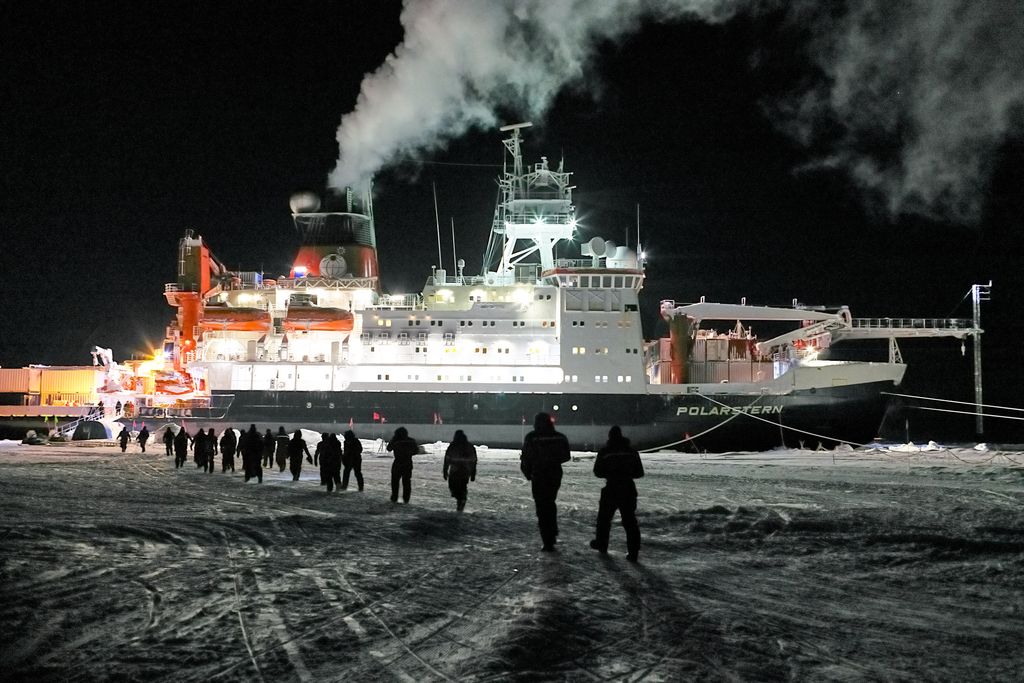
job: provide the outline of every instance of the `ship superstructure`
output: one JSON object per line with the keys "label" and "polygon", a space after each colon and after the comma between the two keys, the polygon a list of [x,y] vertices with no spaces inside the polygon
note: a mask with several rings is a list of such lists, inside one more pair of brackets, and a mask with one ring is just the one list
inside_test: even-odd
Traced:
{"label": "ship superstructure", "polygon": [[[671,330],[668,338],[644,341],[638,298],[646,277],[639,246],[619,245],[599,237],[580,241],[569,173],[543,159],[532,166],[524,165],[521,148],[523,124],[504,127],[506,156],[489,244],[480,274],[468,276],[461,261],[455,274],[436,267],[417,294],[386,294],[381,286],[370,188],[348,191],[336,206],[324,207],[314,194],[297,193],[290,203],[301,246],[286,277],[228,269],[202,237],[188,231],[179,243],[176,281],[165,286],[166,300],[177,309],[151,381],[137,382],[138,417],[191,421],[194,426],[302,428],[336,432],[352,426],[362,438],[387,437],[396,426],[406,426],[421,441],[446,440],[461,427],[477,442],[501,447],[519,445],[535,412],[548,411],[577,448],[592,448],[603,442],[610,424],[621,424],[642,447],[761,448],[793,442],[867,441],[877,433],[885,402],[881,392],[899,383],[905,370],[895,340],[903,323],[874,326],[853,319],[846,309],[772,308],[723,304],[662,302],[661,313]],[[832,342],[844,338],[889,337],[891,357],[879,362],[823,361]],[[933,321],[908,327],[917,336],[966,336],[981,332],[964,321]],[[790,326],[762,341],[753,334],[750,324]],[[725,324],[724,333],[704,325],[713,320]]]}

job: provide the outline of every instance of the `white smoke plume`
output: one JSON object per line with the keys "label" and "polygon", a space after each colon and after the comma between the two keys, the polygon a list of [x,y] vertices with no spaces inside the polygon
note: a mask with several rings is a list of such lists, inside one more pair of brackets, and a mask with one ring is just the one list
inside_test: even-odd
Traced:
{"label": "white smoke plume", "polygon": [[826,77],[822,83],[799,94],[775,111],[782,114],[779,124],[803,142],[820,147],[823,140],[829,152],[814,165],[843,168],[873,197],[880,199],[892,218],[906,213],[970,224],[979,220],[984,207],[985,193],[999,147],[1008,136],[1019,135],[1024,94],[1024,4],[1018,0],[850,0],[838,13],[834,4],[824,11],[821,4],[807,4],[793,12],[793,21],[809,21],[814,35],[808,53]]}
{"label": "white smoke plume", "polygon": [[725,22],[741,9],[787,9],[793,22],[803,22],[811,35],[806,51],[821,78],[786,100],[767,107],[781,128],[824,154],[810,165],[842,168],[894,215],[909,213],[973,223],[978,218],[997,149],[1021,115],[1024,98],[1024,4],[1019,0],[849,0],[839,3],[726,0],[406,0],[401,16],[406,38],[377,70],[365,77],[354,110],[343,117],[338,132],[339,160],[328,181],[335,189],[360,184],[389,163],[412,153],[438,148],[470,129],[496,126],[496,109],[507,108],[531,119],[542,116],[560,90],[588,78],[587,67],[601,41],[616,40],[638,29],[644,20]]}
{"label": "white smoke plume", "polygon": [[364,78],[354,111],[344,116],[338,129],[339,159],[328,183],[337,189],[359,184],[393,160],[410,152],[434,149],[474,127],[494,127],[496,108],[506,106],[525,117],[541,117],[561,89],[584,79],[588,62],[602,40],[615,39],[636,30],[645,18],[665,21],[687,17],[709,21],[727,20],[742,0],[406,0],[401,16],[405,39],[377,70]]}

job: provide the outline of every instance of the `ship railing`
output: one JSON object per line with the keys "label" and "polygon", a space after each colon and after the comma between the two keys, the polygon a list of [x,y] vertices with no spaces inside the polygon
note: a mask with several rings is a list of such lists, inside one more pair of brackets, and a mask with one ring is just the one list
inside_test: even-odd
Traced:
{"label": "ship railing", "polygon": [[422,310],[424,306],[423,302],[423,298],[421,294],[398,294],[394,295],[382,295],[374,306],[367,307],[371,310]]}
{"label": "ship railing", "polygon": [[966,319],[938,318],[853,318],[850,326],[855,329],[934,329],[957,330],[968,330],[973,328],[972,320]]}
{"label": "ship railing", "polygon": [[436,286],[452,285],[453,286],[462,286],[483,285],[487,284],[486,278],[482,276],[447,276],[441,277],[436,274],[432,276],[432,283]]}
{"label": "ship railing", "polygon": [[342,278],[304,277],[302,278],[278,278],[271,284],[262,283],[258,288],[265,289],[295,289],[314,288],[336,290],[355,290],[366,289],[375,290],[377,286],[377,278]]}
{"label": "ship railing", "polygon": [[[508,213],[505,217],[505,222],[514,225],[534,225],[538,219],[536,213],[530,213]],[[569,225],[576,217],[570,214],[546,214],[540,217],[545,225]]]}
{"label": "ship railing", "polygon": [[569,268],[573,269],[588,268],[594,268],[593,259],[556,259],[554,263],[556,268]]}

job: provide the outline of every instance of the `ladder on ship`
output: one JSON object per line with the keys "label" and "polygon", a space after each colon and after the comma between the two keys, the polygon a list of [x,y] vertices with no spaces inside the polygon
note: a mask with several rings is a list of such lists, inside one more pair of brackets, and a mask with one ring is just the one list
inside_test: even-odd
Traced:
{"label": "ladder on ship", "polygon": [[[100,415],[92,414],[83,415],[72,421],[63,425],[58,426],[54,431],[54,436],[60,439],[66,440],[70,440],[79,426],[86,422],[94,421],[101,422],[108,417],[105,413]],[[119,418],[123,415],[123,411],[114,413],[110,416],[111,421]]]}

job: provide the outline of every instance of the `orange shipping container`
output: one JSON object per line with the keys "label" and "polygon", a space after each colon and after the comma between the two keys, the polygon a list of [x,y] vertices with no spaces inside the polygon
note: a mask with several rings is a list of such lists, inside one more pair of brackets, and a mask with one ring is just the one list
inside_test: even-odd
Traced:
{"label": "orange shipping container", "polygon": [[[28,368],[11,368],[9,369],[0,369],[0,393],[13,393],[26,394],[31,392],[31,387],[32,371]],[[36,391],[38,391],[38,373],[36,373],[37,380],[36,383]]]}
{"label": "orange shipping container", "polygon": [[103,371],[95,366],[77,367],[41,368],[40,383],[40,397],[43,404],[77,403],[84,404],[94,403],[97,399],[96,391],[102,380]]}

